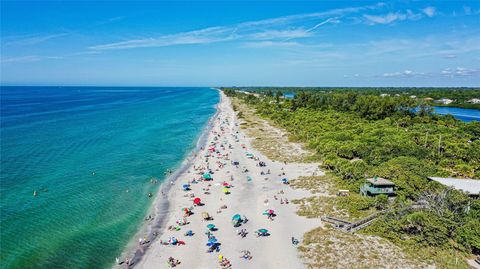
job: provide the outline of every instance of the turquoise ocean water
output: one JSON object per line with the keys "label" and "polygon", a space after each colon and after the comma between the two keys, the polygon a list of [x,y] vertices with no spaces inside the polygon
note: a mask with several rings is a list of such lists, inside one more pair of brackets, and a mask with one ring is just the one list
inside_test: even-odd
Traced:
{"label": "turquoise ocean water", "polygon": [[[194,147],[198,138],[209,119],[215,112],[214,106],[219,100],[218,91],[207,88],[168,88],[42,87],[1,87],[1,138],[0,231],[1,239],[0,254],[1,268],[108,268],[138,229],[153,199],[148,197],[149,192],[155,193],[160,184],[150,184],[152,178],[163,179],[166,169],[178,167],[184,158]],[[32,196],[36,189],[38,196]]]}

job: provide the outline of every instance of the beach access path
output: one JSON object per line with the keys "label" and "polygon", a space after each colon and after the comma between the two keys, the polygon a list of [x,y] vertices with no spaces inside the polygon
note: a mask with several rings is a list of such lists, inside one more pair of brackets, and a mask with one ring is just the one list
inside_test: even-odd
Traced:
{"label": "beach access path", "polygon": [[[169,256],[182,262],[174,268],[221,268],[219,264],[219,254],[230,261],[232,268],[304,268],[297,249],[291,242],[292,236],[301,240],[304,233],[321,225],[321,219],[309,219],[296,215],[296,206],[291,203],[280,203],[281,199],[292,200],[307,196],[309,192],[302,190],[295,190],[282,183],[282,178],[294,179],[300,176],[323,175],[316,164],[285,163],[270,160],[251,147],[252,138],[245,135],[239,127],[239,121],[236,117],[229,98],[221,92],[221,100],[218,106],[218,114],[208,134],[207,145],[195,158],[190,167],[174,182],[167,196],[170,203],[167,216],[157,216],[167,219],[159,235],[145,251],[143,258],[132,267],[145,269],[168,268],[167,263]],[[182,208],[193,206],[193,197],[199,197],[204,205],[193,207],[193,214],[185,219],[190,222],[179,230],[171,231],[167,227],[171,225],[176,226],[176,221],[183,219],[184,215]],[[218,252],[207,253],[208,238],[205,234],[208,224],[214,224],[219,230],[211,232],[221,245]],[[232,227],[232,216],[236,214],[247,217],[249,221],[238,227]],[[186,245],[163,245],[160,241],[168,241],[171,236],[184,241]],[[268,229],[270,236],[256,238],[255,231],[259,229]],[[271,220],[261,213],[269,209],[275,210],[276,217]],[[247,260],[240,257],[242,249],[250,251],[253,259]],[[231,185],[230,194],[225,194],[221,185],[225,182]],[[203,182],[202,177],[210,169],[213,180]],[[207,212],[214,218],[210,222],[202,219],[202,212]],[[191,191],[184,191],[181,186],[195,180],[199,183],[190,183]],[[246,229],[248,233],[244,239],[236,233],[240,229]],[[194,236],[183,236],[187,230],[193,230]],[[261,160],[266,166],[262,167],[258,165]],[[125,264],[115,268],[125,268]],[[227,209],[220,209],[225,204]],[[208,148],[216,148],[210,152]],[[207,188],[209,194],[204,194]],[[239,162],[234,166],[233,161]],[[252,154],[253,158],[247,154]]]}

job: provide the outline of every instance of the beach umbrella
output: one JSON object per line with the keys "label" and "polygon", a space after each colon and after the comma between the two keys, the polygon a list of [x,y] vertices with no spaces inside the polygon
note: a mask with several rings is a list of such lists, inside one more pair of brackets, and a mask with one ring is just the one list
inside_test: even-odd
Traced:
{"label": "beach umbrella", "polygon": [[184,183],[183,188],[189,188],[190,186],[190,184],[185,184]]}
{"label": "beach umbrella", "polygon": [[216,243],[218,241],[215,237],[211,237],[208,241],[210,243]]}
{"label": "beach umbrella", "polygon": [[211,230],[215,228],[215,225],[213,224],[208,224],[207,227],[210,231]]}
{"label": "beach umbrella", "polygon": [[247,176],[247,181],[252,181],[252,177],[251,176]]}
{"label": "beach umbrella", "polygon": [[211,247],[212,246],[216,244],[217,243],[209,242],[205,245]]}
{"label": "beach umbrella", "polygon": [[201,199],[197,197],[197,199],[196,197],[193,201],[193,203],[198,205],[199,203],[200,205]]}
{"label": "beach umbrella", "polygon": [[259,229],[258,232],[262,234],[264,234],[268,233],[268,230],[266,229]]}
{"label": "beach umbrella", "polygon": [[204,173],[203,176],[203,178],[208,180],[212,179],[212,177],[210,173]]}
{"label": "beach umbrella", "polygon": [[229,193],[229,189],[227,188],[223,188],[223,193],[228,194]]}
{"label": "beach umbrella", "polygon": [[241,216],[239,214],[235,214],[232,218],[232,220],[237,220],[237,221],[241,220]]}

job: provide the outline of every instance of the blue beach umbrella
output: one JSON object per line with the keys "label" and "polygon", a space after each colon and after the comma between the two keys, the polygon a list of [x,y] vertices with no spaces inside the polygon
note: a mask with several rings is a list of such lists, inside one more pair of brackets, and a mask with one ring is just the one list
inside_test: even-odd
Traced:
{"label": "blue beach umbrella", "polygon": [[235,214],[232,218],[232,220],[241,220],[241,216],[239,214]]}
{"label": "blue beach umbrella", "polygon": [[215,237],[211,237],[208,241],[210,243],[216,243],[218,241]]}
{"label": "blue beach umbrella", "polygon": [[211,230],[215,228],[215,225],[213,224],[208,224],[206,227]]}

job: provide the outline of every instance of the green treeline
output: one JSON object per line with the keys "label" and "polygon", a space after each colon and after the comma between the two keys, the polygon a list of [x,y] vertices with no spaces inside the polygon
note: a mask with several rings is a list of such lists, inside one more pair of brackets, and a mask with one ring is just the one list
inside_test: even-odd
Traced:
{"label": "green treeline", "polygon": [[[240,89],[247,91],[273,96],[279,92],[282,93],[292,93],[299,94],[303,92],[313,92],[319,94],[333,94],[338,93],[343,94],[352,93],[356,95],[379,96],[381,95],[395,97],[407,97],[418,103],[422,103],[430,105],[441,106],[448,106],[468,108],[480,109],[480,104],[474,104],[467,102],[472,99],[480,99],[480,88],[414,88],[392,87],[381,87],[377,88],[373,87],[365,87],[361,88],[351,87],[338,88],[322,87],[284,87],[280,88],[276,87],[243,87]],[[443,98],[447,98],[453,100],[452,104],[445,105],[433,102]],[[232,88],[231,89],[237,90],[240,88]]]}
{"label": "green treeline", "polygon": [[[407,96],[382,96],[348,91],[335,91],[331,93],[315,91],[299,91],[293,99],[281,99],[278,95],[265,91],[258,97],[248,94],[239,93],[233,89],[223,89],[227,95],[239,97],[255,108],[260,115],[271,120],[291,133],[292,139],[304,142],[316,152],[318,160],[322,161],[324,167],[346,182],[352,191],[358,192],[366,177],[380,176],[392,180],[396,185],[396,198],[392,208],[399,208],[368,228],[368,232],[375,233],[403,244],[411,242],[428,246],[457,249],[468,252],[480,252],[480,200],[474,200],[461,192],[448,189],[428,180],[428,176],[480,178],[480,122],[465,123],[451,117],[432,114],[427,105],[421,105],[419,109],[413,110],[419,104]],[[428,209],[404,212],[400,209],[414,202],[424,201],[429,205]]]}

